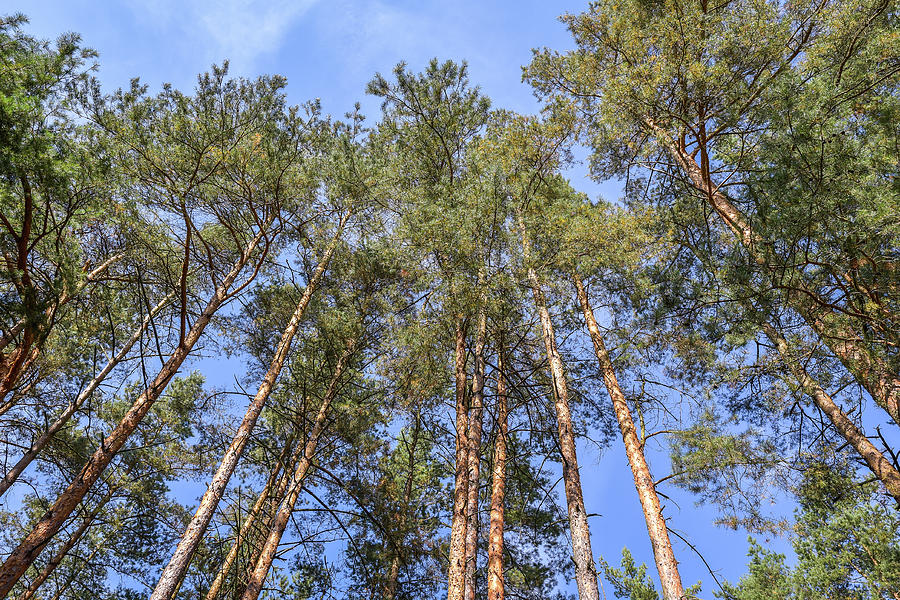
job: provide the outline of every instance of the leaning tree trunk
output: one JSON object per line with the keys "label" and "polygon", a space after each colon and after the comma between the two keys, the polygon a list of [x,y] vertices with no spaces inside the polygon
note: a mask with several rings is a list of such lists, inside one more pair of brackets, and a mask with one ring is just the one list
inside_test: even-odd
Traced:
{"label": "leaning tree trunk", "polygon": [[[82,290],[116,262],[122,258],[123,254],[116,254],[109,258],[88,274],[73,293],[64,290],[58,299],[49,307],[43,311],[43,327],[29,322],[23,317],[0,342],[0,350],[4,349],[19,333],[23,334],[22,342],[7,354],[0,356],[0,402],[17,385],[23,374],[27,373],[30,367],[41,354],[43,342],[49,333],[47,324],[53,322],[57,310],[79,295]],[[0,405],[0,417],[17,404],[14,397]]]}
{"label": "leaning tree trunk", "polygon": [[286,496],[282,502],[271,528],[262,548],[256,564],[250,576],[248,584],[241,598],[243,600],[257,600],[261,591],[265,579],[270,569],[282,537],[298,499],[317,447],[320,438],[325,428],[329,408],[337,393],[339,382],[354,352],[356,346],[355,342],[349,342],[337,363],[332,377],[315,419],[314,424],[290,483]]}
{"label": "leaning tree trunk", "polygon": [[0,570],[0,598],[5,597],[33,561],[57,532],[88,491],[99,478],[173,378],[216,312],[229,296],[229,290],[250,259],[254,250],[264,237],[261,230],[244,249],[232,268],[215,290],[207,305],[148,387],[134,402],[111,433],[101,443],[76,477],[51,506],[29,534],[9,555]]}
{"label": "leaning tree trunk", "polygon": [[884,456],[815,380],[811,377],[803,366],[792,354],[785,338],[771,324],[765,324],[762,329],[775,345],[783,360],[799,383],[803,391],[812,398],[817,407],[826,415],[840,435],[854,448],[877,478],[882,482],[889,493],[900,503],[900,471]]}
{"label": "leaning tree trunk", "polygon": [[292,468],[299,456],[300,446],[299,444],[289,461],[285,465],[285,473],[279,477],[283,462],[291,445],[291,441],[288,441],[275,467],[272,471],[257,500],[244,520],[238,527],[234,540],[225,559],[205,596],[205,600],[215,600],[218,596],[231,569],[238,557],[242,540],[247,532],[251,531],[252,527],[270,499],[280,503],[290,478],[288,470]]}
{"label": "leaning tree trunk", "polygon": [[466,387],[465,318],[461,315],[456,318],[455,340],[456,432],[456,465],[449,555],[448,578],[448,600],[463,600],[465,581],[465,547],[467,523],[466,505],[468,494],[468,414],[466,398]]}
{"label": "leaning tree trunk", "polygon": [[30,600],[41,586],[54,571],[68,554],[78,543],[90,527],[100,512],[113,496],[112,486],[103,498],[83,519],[76,530],[71,534],[69,538],[57,551],[41,571],[31,582],[23,593],[16,600]]}
{"label": "leaning tree trunk", "polygon": [[[801,316],[807,324],[822,340],[845,367],[896,423],[900,423],[900,374],[880,357],[870,351],[855,330],[846,324],[825,299],[814,290],[809,289],[802,279],[794,282],[793,291],[788,293],[788,302]],[[704,195],[713,209],[738,238],[756,263],[769,271],[773,265],[767,250],[767,243],[757,233],[742,213],[712,181],[709,175],[684,148],[677,143],[649,118],[647,124],[655,134],[659,136],[668,151],[696,189]]]}
{"label": "leaning tree trunk", "polygon": [[191,521],[188,525],[173,555],[161,575],[156,587],[149,600],[169,600],[174,595],[213,516],[265,404],[283,367],[293,339],[301,323],[312,296],[318,285],[337,247],[345,225],[350,216],[350,212],[346,212],[341,219],[337,230],[308,283],[282,336],[268,370],[263,379],[238,428]]}
{"label": "leaning tree trunk", "polygon": [[49,442],[62,428],[92,394],[108,375],[127,355],[131,349],[140,339],[146,331],[153,318],[174,296],[173,291],[159,303],[146,315],[141,324],[116,355],[110,358],[105,366],[88,384],[45,431],[36,439],[22,457],[4,476],[0,484],[0,497],[6,492]]}
{"label": "leaning tree trunk", "polygon": [[504,600],[505,589],[504,584],[503,561],[505,514],[504,500],[505,496],[508,425],[506,388],[503,357],[504,348],[501,342],[498,352],[496,416],[496,436],[493,455],[492,484],[488,554],[488,582],[487,600]]}
{"label": "leaning tree trunk", "polygon": [[580,600],[599,600],[598,580],[591,546],[590,535],[578,467],[574,434],[568,398],[568,390],[562,361],[558,349],[553,326],[539,279],[531,263],[531,246],[524,223],[524,216],[520,211],[519,224],[522,237],[523,257],[526,263],[527,274],[542,327],[542,333],[552,378],[564,483],[572,544],[576,581]]}
{"label": "leaning tree trunk", "polygon": [[475,600],[475,575],[477,563],[477,548],[478,538],[480,470],[483,406],[483,399],[485,368],[484,352],[487,320],[486,311],[483,305],[479,313],[478,329],[476,338],[472,387],[472,398],[468,432],[468,468],[467,517],[465,552],[465,587],[464,594],[465,600]]}
{"label": "leaning tree trunk", "polygon": [[679,600],[685,595],[674,552],[663,515],[660,501],[626,400],[618,383],[614,369],[581,279],[577,274],[573,274],[573,279],[586,324],[592,340],[605,385],[612,401],[615,415],[621,431],[627,457],[643,511],[661,583],[664,600]]}

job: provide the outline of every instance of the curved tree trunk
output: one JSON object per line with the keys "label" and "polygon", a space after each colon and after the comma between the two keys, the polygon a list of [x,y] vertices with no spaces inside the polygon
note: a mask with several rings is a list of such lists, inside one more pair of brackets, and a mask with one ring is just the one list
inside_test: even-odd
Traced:
{"label": "curved tree trunk", "polygon": [[[900,374],[881,358],[870,351],[855,330],[846,324],[831,306],[801,280],[794,282],[787,296],[789,305],[797,311],[807,324],[829,348],[845,367],[896,423],[900,424]],[[755,262],[765,269],[770,270],[772,265],[766,250],[767,246],[741,212],[731,201],[712,181],[692,156],[652,121],[647,119],[648,126],[661,140],[678,165],[685,173],[693,186],[706,197],[710,205],[739,239]]]}
{"label": "curved tree trunk", "polygon": [[282,336],[268,370],[264,377],[239,426],[191,521],[188,525],[173,555],[161,575],[156,587],[149,600],[169,600],[175,593],[203,536],[242,454],[254,427],[282,369],[294,337],[301,323],[312,296],[318,285],[337,247],[350,213],[346,211],[340,222],[336,232],[309,281]]}
{"label": "curved tree trunk", "polygon": [[468,432],[468,466],[467,517],[465,551],[465,587],[464,596],[466,600],[475,600],[475,576],[477,564],[477,546],[478,542],[480,469],[483,410],[483,396],[485,372],[484,352],[487,320],[485,308],[480,309],[474,356],[475,361],[472,385],[472,398]]}
{"label": "curved tree trunk", "polygon": [[505,495],[507,443],[508,430],[506,386],[504,374],[503,347],[501,342],[498,352],[497,390],[496,413],[496,436],[493,455],[492,484],[488,556],[488,582],[487,600],[504,600],[505,592],[503,566],[505,513],[504,499]]}
{"label": "curved tree trunk", "polygon": [[101,443],[76,477],[51,506],[29,534],[9,555],[0,570],[0,597],[6,596],[28,567],[58,531],[92,486],[96,482],[176,374],[218,309],[229,296],[229,291],[239,274],[249,261],[253,251],[264,237],[261,231],[250,242],[232,268],[216,289],[213,295],[182,341],[162,367],[149,386],[134,402],[111,433]]}
{"label": "curved tree trunk", "polygon": [[456,465],[448,569],[448,600],[463,600],[465,581],[465,546],[467,523],[467,513],[466,506],[468,495],[468,412],[466,398],[465,318],[460,314],[456,319],[455,340],[456,433]]}
{"label": "curved tree trunk", "polygon": [[290,483],[287,494],[282,502],[256,564],[251,574],[247,587],[241,597],[242,600],[256,600],[259,596],[265,579],[270,569],[282,537],[299,496],[316,450],[320,438],[325,428],[326,420],[330,406],[337,393],[338,385],[356,347],[355,342],[350,342],[336,364],[334,372],[315,419],[314,424]]}
{"label": "curved tree trunk", "polygon": [[889,493],[900,503],[900,473],[888,459],[884,456],[815,380],[811,378],[803,366],[791,353],[787,342],[774,326],[766,323],[763,328],[765,333],[774,344],[785,363],[805,393],[811,397],[818,408],[826,415],[840,435],[856,450],[876,477],[882,482]]}
{"label": "curved tree trunk", "polygon": [[596,568],[592,552],[589,529],[578,468],[574,434],[568,398],[568,390],[562,361],[558,349],[553,326],[539,279],[535,270],[530,264],[531,246],[524,223],[524,217],[520,211],[519,219],[524,259],[535,302],[539,315],[546,352],[551,371],[563,475],[573,552],[573,557],[579,600],[600,600]]}
{"label": "curved tree trunk", "polygon": [[[19,333],[23,333],[23,340],[14,349],[0,357],[0,402],[16,386],[23,374],[27,373],[29,368],[40,355],[43,343],[49,333],[49,328],[53,321],[57,310],[79,295],[84,288],[98,277],[113,264],[122,258],[124,254],[116,254],[106,260],[88,274],[72,294],[66,288],[54,303],[43,311],[44,326],[36,325],[23,318],[0,340],[0,350],[5,349]],[[17,404],[14,397],[0,405],[0,417]]]}
{"label": "curved tree trunk", "polygon": [[573,273],[573,279],[586,324],[592,340],[605,385],[612,401],[614,412],[622,434],[626,454],[643,511],[661,583],[664,600],[679,600],[685,595],[674,552],[653,479],[626,400],[618,383],[616,375],[585,289],[578,275]]}
{"label": "curved tree trunk", "polygon": [[50,441],[56,433],[62,429],[68,421],[104,380],[108,375],[127,355],[131,349],[141,338],[150,324],[153,317],[167,304],[174,298],[174,291],[168,295],[149,312],[138,328],[115,356],[111,357],[106,365],[88,384],[47,429],[32,444],[22,457],[4,476],[0,484],[0,497],[4,494]]}

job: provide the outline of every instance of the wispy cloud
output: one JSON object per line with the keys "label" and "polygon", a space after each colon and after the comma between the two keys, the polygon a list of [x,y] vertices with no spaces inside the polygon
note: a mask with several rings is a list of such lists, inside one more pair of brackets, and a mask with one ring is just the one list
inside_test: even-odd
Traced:
{"label": "wispy cloud", "polygon": [[129,4],[138,18],[165,35],[177,36],[181,44],[188,45],[211,62],[229,59],[235,72],[245,73],[253,69],[256,62],[262,55],[276,51],[282,43],[289,28],[319,0],[129,0]]}

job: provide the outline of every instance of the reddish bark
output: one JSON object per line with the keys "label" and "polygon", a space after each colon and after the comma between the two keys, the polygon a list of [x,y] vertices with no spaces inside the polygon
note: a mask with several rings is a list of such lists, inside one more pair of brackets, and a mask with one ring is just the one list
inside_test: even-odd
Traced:
{"label": "reddish bark", "polygon": [[218,309],[229,296],[229,291],[240,272],[249,261],[253,251],[264,237],[261,231],[250,242],[225,278],[217,287],[213,295],[181,343],[170,356],[148,387],[134,402],[111,433],[103,440],[76,477],[57,499],[22,542],[10,553],[0,570],[0,597],[5,597],[33,561],[57,532],[88,491],[99,478],[176,374]]}
{"label": "reddish bark", "polygon": [[47,564],[28,586],[24,592],[19,596],[17,600],[30,600],[41,586],[59,565],[68,554],[78,543],[84,534],[90,527],[100,512],[112,497],[113,492],[112,488],[104,497],[82,521],[66,542],[60,547]]}
{"label": "reddish bark", "polygon": [[468,478],[467,501],[467,517],[465,551],[465,583],[464,596],[466,600],[475,600],[475,575],[477,564],[477,551],[479,516],[478,512],[479,502],[481,447],[483,410],[483,398],[485,367],[484,352],[487,320],[484,308],[479,312],[479,319],[474,356],[475,361],[472,385],[472,398],[470,410],[468,438]]}
{"label": "reddish bark", "polygon": [[572,544],[576,583],[580,600],[599,600],[599,590],[596,569],[592,552],[589,529],[578,468],[574,432],[568,398],[568,389],[562,361],[557,346],[553,325],[539,279],[535,270],[531,264],[531,246],[524,223],[524,216],[520,213],[519,217],[524,257],[536,307],[540,318],[543,338],[552,376],[559,444],[561,453],[563,477]]}

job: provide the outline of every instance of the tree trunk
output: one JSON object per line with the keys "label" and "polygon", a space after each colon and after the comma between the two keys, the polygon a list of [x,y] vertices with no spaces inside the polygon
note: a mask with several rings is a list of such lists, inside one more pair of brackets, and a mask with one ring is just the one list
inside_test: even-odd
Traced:
{"label": "tree trunk", "polygon": [[[404,516],[401,526],[401,531],[405,533],[407,525],[405,515],[408,510],[412,495],[412,491],[416,464],[415,453],[418,442],[421,429],[421,419],[417,411],[416,420],[416,424],[413,434],[412,442],[408,447],[409,456],[408,465],[408,473],[405,485],[403,498]],[[399,582],[400,558],[400,548],[394,547],[388,578],[384,591],[384,600],[394,600]]]}
{"label": "tree trunk", "polygon": [[562,361],[558,351],[554,330],[541,285],[534,267],[530,265],[531,246],[524,223],[524,215],[520,212],[519,217],[524,259],[536,306],[539,314],[546,351],[551,370],[564,484],[572,543],[576,581],[580,600],[599,600],[598,580],[591,545],[587,515],[585,509],[577,460],[574,432],[569,405],[567,384]]}
{"label": "tree trunk", "polygon": [[485,308],[480,309],[474,357],[475,361],[472,385],[472,396],[468,432],[468,465],[467,518],[465,552],[465,587],[464,594],[465,600],[475,600],[475,576],[477,564],[477,552],[479,521],[479,497],[481,448],[485,367],[484,353],[487,319]]}
{"label": "tree trunk", "polygon": [[466,398],[466,387],[465,318],[460,314],[456,320],[455,340],[456,430],[456,465],[448,569],[448,600],[463,600],[465,581],[465,547],[467,523],[468,473],[468,414]]}
{"label": "tree trunk", "polygon": [[279,478],[283,461],[289,457],[285,456],[291,445],[290,441],[285,446],[284,450],[258,498],[242,524],[238,528],[234,541],[206,595],[204,600],[215,600],[220,592],[226,578],[238,556],[242,539],[246,533],[250,531],[270,498],[280,502],[287,486],[290,477],[287,471],[292,468],[299,456],[300,444],[289,461],[285,466],[285,473]]}
{"label": "tree trunk", "polygon": [[493,457],[492,484],[488,556],[488,600],[504,600],[504,583],[503,562],[505,507],[504,503],[506,479],[506,464],[508,425],[507,420],[507,403],[503,356],[504,349],[501,343],[498,349],[498,370],[497,374],[496,435]]}
{"label": "tree trunk", "polygon": [[[900,375],[880,357],[870,351],[855,330],[842,321],[841,317],[815,291],[808,288],[801,278],[794,282],[787,295],[788,304],[797,311],[812,330],[816,333],[860,384],[896,423],[900,424]],[[739,239],[755,262],[770,272],[772,265],[767,250],[766,241],[761,239],[741,212],[718,188],[690,155],[652,121],[648,119],[647,124],[663,143],[695,188],[705,195],[710,205]]]}
{"label": "tree trunk", "polygon": [[282,369],[294,337],[301,323],[312,296],[324,273],[337,247],[345,225],[351,214],[348,210],[342,217],[336,232],[309,281],[282,336],[268,370],[255,396],[249,406],[235,434],[194,515],[169,562],[163,572],[149,600],[169,600],[174,594],[181,581],[222,497],[255,425]]}
{"label": "tree trunk", "polygon": [[82,521],[69,538],[44,567],[39,574],[29,585],[25,591],[19,596],[17,600],[30,600],[40,587],[59,565],[68,554],[77,544],[96,518],[99,513],[112,497],[113,493],[113,489],[111,488],[104,497]]}
{"label": "tree trunk", "polygon": [[349,342],[345,350],[337,362],[333,375],[319,409],[312,429],[290,483],[287,494],[281,504],[267,538],[264,543],[256,564],[251,574],[247,587],[241,596],[242,600],[257,600],[276,553],[282,537],[300,494],[320,437],[324,430],[329,409],[332,402],[337,393],[338,385],[356,347],[355,342]]}
{"label": "tree trunk", "polygon": [[264,236],[260,231],[244,250],[230,271],[216,289],[212,297],[183,340],[165,363],[149,386],[135,401],[112,432],[104,439],[76,477],[48,510],[30,533],[9,555],[0,570],[0,599],[8,594],[18,580],[51,539],[101,475],[165,389],[191,351],[215,313],[229,296],[229,290],[241,271],[250,259],[252,253]]}
{"label": "tree trunk", "polygon": [[106,365],[88,384],[47,429],[32,444],[26,453],[20,459],[5,475],[0,483],[0,497],[6,492],[55,435],[68,421],[104,380],[113,369],[125,358],[131,349],[140,339],[146,331],[152,319],[174,296],[173,292],[168,295],[149,312],[138,328],[117,354],[111,358]]}
{"label": "tree trunk", "polygon": [[573,279],[588,330],[590,334],[606,388],[612,401],[614,412],[620,428],[627,458],[632,472],[636,488],[643,511],[661,583],[664,600],[680,600],[685,594],[678,569],[678,565],[669,536],[660,501],[655,489],[655,484],[650,471],[626,400],[618,383],[616,375],[585,289],[578,275],[573,272]]}
{"label": "tree trunk", "polygon": [[765,333],[775,345],[792,374],[798,381],[803,391],[812,398],[817,407],[826,415],[840,435],[856,450],[876,477],[882,482],[889,493],[900,503],[900,473],[894,466],[872,443],[816,381],[812,379],[802,365],[791,353],[787,342],[774,326],[766,323],[763,327]]}

